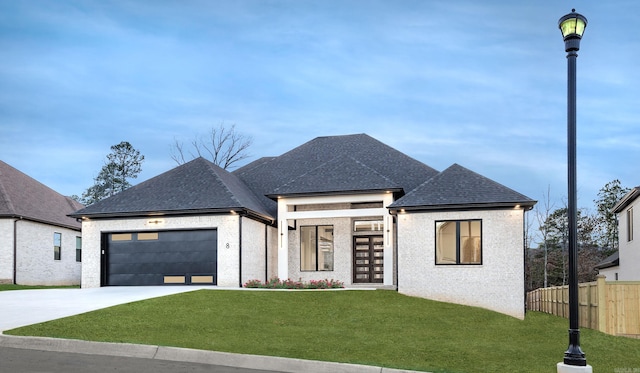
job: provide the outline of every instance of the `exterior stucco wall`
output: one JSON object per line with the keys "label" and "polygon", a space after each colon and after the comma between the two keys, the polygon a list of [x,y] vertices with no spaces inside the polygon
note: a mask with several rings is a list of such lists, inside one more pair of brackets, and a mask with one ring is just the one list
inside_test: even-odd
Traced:
{"label": "exterior stucco wall", "polygon": [[[640,268],[640,198],[636,198],[633,202],[622,211],[618,215],[619,249],[619,281],[636,281],[640,280],[640,273],[637,268]],[[633,238],[630,242],[628,239],[628,230],[627,211],[633,209]],[[607,276],[607,280],[614,280]]]}
{"label": "exterior stucco wall", "polygon": [[265,224],[256,221],[248,218],[242,218],[242,285],[249,280],[256,279],[263,281],[267,281],[266,257],[266,233]]}
{"label": "exterior stucco wall", "polygon": [[[17,223],[17,238],[16,283],[22,285],[80,285],[81,263],[76,261],[76,237],[81,237],[81,232],[74,230],[20,219]],[[54,260],[54,232],[61,233],[61,260]]]}
{"label": "exterior stucco wall", "polygon": [[[296,226],[296,230],[289,231],[289,269],[290,279],[295,280],[300,280],[307,282],[311,280],[332,279],[341,281],[348,285],[352,284],[352,245],[351,218],[323,218],[319,219],[306,219],[298,220]],[[334,229],[334,267],[333,271],[301,271],[300,258],[300,226],[315,226],[317,225],[332,225]]]}
{"label": "exterior stucco wall", "polygon": [[14,241],[13,226],[15,218],[4,218],[0,220],[0,283],[13,283],[13,249]]}
{"label": "exterior stucco wall", "polygon": [[[188,229],[217,229],[218,253],[217,286],[239,287],[239,215],[225,215],[189,216],[183,217],[139,218],[106,220],[82,220],[83,238],[82,288],[100,287],[101,272],[101,233],[128,231],[150,231]],[[161,220],[161,224],[149,224],[154,220]]]}
{"label": "exterior stucco wall", "polygon": [[[524,294],[523,209],[511,210],[434,212],[407,213],[398,215],[398,292],[405,294],[435,300],[485,308],[520,318],[524,318]],[[482,265],[435,265],[435,221],[444,220],[462,220],[465,219],[482,219]]]}

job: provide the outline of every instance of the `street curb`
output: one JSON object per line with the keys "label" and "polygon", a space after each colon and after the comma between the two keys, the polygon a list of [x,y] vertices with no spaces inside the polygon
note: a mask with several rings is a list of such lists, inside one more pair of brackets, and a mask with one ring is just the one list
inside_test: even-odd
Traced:
{"label": "street curb", "polygon": [[29,337],[5,335],[0,332],[0,347],[61,352],[69,352],[93,355],[101,355],[116,356],[196,363],[236,367],[248,369],[269,370],[286,373],[297,373],[302,371],[310,373],[418,373],[418,371],[396,369],[364,365],[288,358],[209,351],[174,347],[158,346],[123,343],[97,342],[43,337]]}

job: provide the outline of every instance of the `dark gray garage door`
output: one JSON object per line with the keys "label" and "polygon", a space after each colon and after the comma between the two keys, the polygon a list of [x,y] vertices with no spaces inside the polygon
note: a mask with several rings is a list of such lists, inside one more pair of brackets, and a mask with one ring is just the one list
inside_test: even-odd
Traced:
{"label": "dark gray garage door", "polygon": [[105,236],[106,249],[103,256],[103,285],[137,285],[192,284],[217,284],[217,230],[186,230],[177,231],[137,232],[110,233]]}

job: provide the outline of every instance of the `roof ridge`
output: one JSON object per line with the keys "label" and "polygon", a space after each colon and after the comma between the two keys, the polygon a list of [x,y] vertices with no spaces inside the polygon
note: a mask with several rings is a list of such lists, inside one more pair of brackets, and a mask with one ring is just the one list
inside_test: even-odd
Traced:
{"label": "roof ridge", "polygon": [[212,172],[214,177],[223,185],[224,185],[227,191],[230,195],[232,200],[236,202],[241,206],[242,203],[237,197],[228,184],[227,181],[222,178],[218,172],[215,167],[219,168],[221,170],[226,172],[234,177],[237,177],[233,173],[228,171],[212,162],[202,157],[198,157],[203,159],[206,163],[208,169]]}

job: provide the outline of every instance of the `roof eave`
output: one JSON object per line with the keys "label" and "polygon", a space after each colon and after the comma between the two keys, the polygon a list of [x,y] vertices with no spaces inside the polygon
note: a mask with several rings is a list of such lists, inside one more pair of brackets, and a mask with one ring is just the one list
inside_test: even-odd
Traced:
{"label": "roof eave", "polygon": [[408,212],[411,211],[415,212],[424,211],[428,211],[433,212],[437,211],[468,210],[481,210],[502,209],[522,207],[526,210],[530,210],[536,203],[536,201],[522,201],[518,202],[497,202],[481,203],[459,204],[421,205],[423,206],[393,206],[389,208],[392,213],[396,213],[400,211]]}
{"label": "roof eave", "polygon": [[290,198],[301,197],[313,197],[317,196],[340,195],[351,195],[368,194],[385,193],[389,192],[394,193],[401,192],[404,190],[398,186],[393,188],[372,189],[360,190],[348,190],[338,191],[316,192],[291,193],[271,194],[267,194],[266,197],[276,201],[279,198],[286,197]]}
{"label": "roof eave", "polygon": [[628,205],[632,203],[639,195],[640,197],[640,187],[635,187],[629,192],[616,204],[614,206],[611,210],[614,213],[618,213],[625,209]]}
{"label": "roof eave", "polygon": [[117,212],[97,213],[82,213],[78,212],[67,215],[71,217],[87,219],[106,219],[129,218],[143,218],[169,216],[201,215],[216,214],[243,214],[270,223],[274,221],[275,219],[269,215],[255,211],[242,207],[229,207],[225,208],[193,209],[171,210],[143,211]]}
{"label": "roof eave", "polygon": [[46,220],[34,218],[27,216],[16,214],[5,214],[0,216],[0,218],[7,218],[12,219],[25,220],[58,227],[70,229],[80,231],[81,227],[70,224],[66,224],[58,222],[54,222]]}

